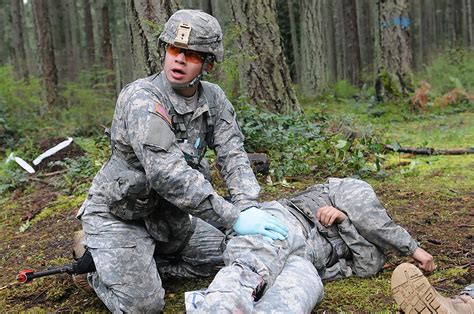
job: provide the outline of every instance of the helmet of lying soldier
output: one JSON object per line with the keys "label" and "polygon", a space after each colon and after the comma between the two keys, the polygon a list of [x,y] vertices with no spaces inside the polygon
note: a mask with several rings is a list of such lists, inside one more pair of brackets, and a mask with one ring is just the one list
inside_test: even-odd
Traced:
{"label": "helmet of lying soldier", "polygon": [[170,44],[177,47],[204,53],[213,59],[207,62],[222,62],[224,57],[223,38],[223,34],[220,25],[216,18],[200,10],[179,10],[173,14],[165,24],[164,29],[159,38],[160,44]]}

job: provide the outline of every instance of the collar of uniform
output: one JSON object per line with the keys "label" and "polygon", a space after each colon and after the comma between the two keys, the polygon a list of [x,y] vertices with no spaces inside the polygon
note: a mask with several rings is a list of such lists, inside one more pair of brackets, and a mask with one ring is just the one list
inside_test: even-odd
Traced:
{"label": "collar of uniform", "polygon": [[203,92],[202,93],[202,88],[200,85],[198,93],[199,91],[200,95],[199,93],[198,104],[198,106],[193,115],[191,119],[191,121],[197,118],[203,114],[207,112],[209,112],[209,106],[206,98]]}
{"label": "collar of uniform", "polygon": [[[161,76],[163,85],[165,90],[161,92],[165,92],[167,96],[174,109],[178,114],[183,115],[189,113],[193,111],[193,108],[189,108],[186,104],[184,98],[177,94],[170,84],[166,77],[166,75],[163,70],[160,76]],[[198,102],[199,104],[200,102],[200,96]],[[196,91],[201,93],[201,90]],[[199,89],[201,88],[199,85]]]}

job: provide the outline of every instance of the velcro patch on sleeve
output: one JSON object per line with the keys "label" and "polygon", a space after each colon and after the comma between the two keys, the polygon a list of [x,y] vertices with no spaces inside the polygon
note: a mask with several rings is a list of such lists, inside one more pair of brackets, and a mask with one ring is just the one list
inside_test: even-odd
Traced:
{"label": "velcro patch on sleeve", "polygon": [[166,110],[162,104],[158,102],[156,102],[155,107],[155,113],[159,115],[162,118],[172,127],[172,121]]}

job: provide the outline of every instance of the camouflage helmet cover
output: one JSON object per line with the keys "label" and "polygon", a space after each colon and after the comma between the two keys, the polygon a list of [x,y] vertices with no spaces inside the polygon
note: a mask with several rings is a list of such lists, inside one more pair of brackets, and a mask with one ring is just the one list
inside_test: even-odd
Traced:
{"label": "camouflage helmet cover", "polygon": [[216,18],[202,11],[196,10],[179,10],[173,14],[165,24],[164,29],[159,38],[160,42],[168,43],[179,47],[196,51],[212,54],[217,62],[223,61],[224,50],[222,42],[223,34],[220,26]]}

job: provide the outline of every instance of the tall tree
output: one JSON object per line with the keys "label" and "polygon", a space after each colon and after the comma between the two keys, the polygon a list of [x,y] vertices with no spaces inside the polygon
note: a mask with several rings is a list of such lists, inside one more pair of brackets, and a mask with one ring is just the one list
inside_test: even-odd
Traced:
{"label": "tall tree", "polygon": [[54,50],[52,38],[51,27],[48,15],[48,5],[47,0],[36,0],[32,2],[33,8],[33,14],[37,36],[37,47],[41,68],[42,79],[45,91],[45,99],[48,106],[52,106],[56,104],[57,100],[57,93],[58,81],[57,72],[54,55]]}
{"label": "tall tree", "polygon": [[69,27],[68,28],[70,41],[67,46],[68,48],[68,71],[71,77],[75,76],[80,66],[80,49],[79,28],[77,18],[77,13],[76,0],[68,0],[66,3],[67,10],[67,14]]}
{"label": "tall tree", "polygon": [[323,4],[321,0],[314,1],[312,0],[301,0],[301,33],[301,37],[300,41],[301,49],[301,63],[302,67],[301,72],[302,77],[301,82],[304,94],[309,95],[315,95],[328,88],[327,79],[327,68],[326,54],[324,49],[325,39],[322,30],[322,12]]}
{"label": "tall tree", "polygon": [[9,29],[11,25],[9,22],[9,4],[7,0],[0,0],[0,41],[1,45],[0,54],[0,64],[5,64],[10,62],[10,53],[12,49],[11,46],[11,30]]}
{"label": "tall tree", "polygon": [[379,32],[378,48],[379,52],[378,76],[376,80],[376,92],[379,100],[388,97],[404,95],[411,91],[412,86],[411,79],[411,53],[409,37],[410,26],[408,16],[408,0],[378,0]]}
{"label": "tall tree", "polygon": [[23,15],[21,1],[23,0],[10,0],[10,6],[12,26],[13,35],[14,59],[15,68],[18,78],[23,78],[26,82],[28,79],[28,70],[27,61],[24,43],[23,19]]}
{"label": "tall tree", "polygon": [[294,0],[287,0],[288,12],[289,19],[290,23],[290,32],[291,40],[292,52],[294,67],[294,77],[293,81],[297,84],[300,80],[301,76],[301,66],[300,57],[298,51],[299,51],[298,47],[297,30],[293,5]]}
{"label": "tall tree", "polygon": [[343,12],[343,5],[342,0],[334,0],[332,5],[333,13],[334,32],[336,68],[337,69],[336,76],[336,80],[346,79],[345,72],[345,46],[345,34]]}
{"label": "tall tree", "polygon": [[133,56],[134,76],[136,78],[142,76],[149,75],[161,71],[160,54],[157,44],[159,35],[169,17],[178,9],[178,4],[176,0],[167,1],[167,0],[132,0],[127,2],[127,15],[130,28],[131,47]]}
{"label": "tall tree", "polygon": [[355,2],[357,6],[357,25],[359,41],[361,65],[364,72],[367,73],[373,73],[374,58],[374,54],[373,52],[374,46],[373,17],[373,1],[369,0],[360,0]]}
{"label": "tall tree", "polygon": [[420,70],[423,64],[423,43],[422,36],[423,38],[422,15],[422,3],[418,0],[411,0],[410,3],[411,10],[410,11],[411,31],[411,36],[412,56],[412,67],[417,70]]}
{"label": "tall tree", "polygon": [[276,3],[272,0],[253,1],[249,0],[240,1],[232,0],[230,4],[232,15],[239,30],[237,38],[238,49],[241,53],[240,76],[241,88],[247,92],[250,100],[254,105],[262,105],[271,111],[284,112],[299,110],[299,104],[292,86],[288,67],[286,63],[282,48],[279,28],[276,19]]}
{"label": "tall tree", "polygon": [[68,59],[72,58],[68,55],[69,50],[67,46],[71,43],[69,27],[70,28],[68,17],[66,19],[67,9],[67,2],[60,0],[48,0],[48,14],[51,26],[52,39],[54,46],[55,61],[58,73],[58,80],[63,81],[67,78],[71,78],[69,69],[68,68]]}
{"label": "tall tree", "polygon": [[337,78],[337,71],[336,48],[335,33],[333,17],[333,1],[323,1],[323,5],[322,24],[325,28],[325,51],[327,62],[327,74],[328,83],[334,83]]}
{"label": "tall tree", "polygon": [[352,85],[360,85],[360,75],[361,61],[359,40],[357,22],[357,15],[356,2],[352,0],[343,0],[343,6],[345,26],[345,36],[346,38],[345,43],[346,45],[345,66],[347,73],[347,77]]}
{"label": "tall tree", "polygon": [[95,47],[93,26],[93,22],[91,8],[91,0],[84,0],[84,6],[83,4],[84,12],[84,27],[87,56],[87,64],[92,66],[95,62]]}
{"label": "tall tree", "polygon": [[110,23],[109,14],[109,10],[107,1],[104,1],[102,5],[101,12],[103,26],[102,45],[102,49],[105,67],[110,70],[113,70],[113,57],[111,41]]}
{"label": "tall tree", "polygon": [[130,37],[128,24],[127,24],[125,4],[124,2],[120,2],[115,5],[109,5],[111,21],[112,48],[115,66],[115,83],[117,94],[121,90],[123,86],[132,80],[132,65],[130,61],[132,59],[130,45]]}
{"label": "tall tree", "polygon": [[106,69],[110,70],[111,74],[107,79],[112,88],[114,66],[113,57],[110,28],[109,11],[108,2],[104,1],[101,5],[102,5],[101,11],[102,21],[102,28],[103,32],[102,37],[102,51],[103,63]]}

